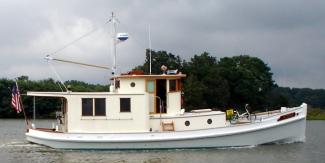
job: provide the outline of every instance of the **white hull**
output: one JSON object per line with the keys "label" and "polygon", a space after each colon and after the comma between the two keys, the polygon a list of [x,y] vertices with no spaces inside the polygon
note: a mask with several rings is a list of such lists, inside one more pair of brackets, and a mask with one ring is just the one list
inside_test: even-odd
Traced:
{"label": "white hull", "polygon": [[277,121],[280,116],[286,114],[286,113],[281,114],[267,118],[262,121],[248,124],[236,125],[211,129],[189,131],[167,132],[127,133],[105,134],[65,133],[48,132],[31,129],[29,131],[26,135],[28,141],[48,146],[53,148],[70,149],[149,149],[184,148],[199,148],[222,147],[253,146],[261,144],[281,142],[291,142],[304,141],[305,137],[306,112],[306,108],[301,108],[295,112],[300,114],[296,116],[281,121]]}

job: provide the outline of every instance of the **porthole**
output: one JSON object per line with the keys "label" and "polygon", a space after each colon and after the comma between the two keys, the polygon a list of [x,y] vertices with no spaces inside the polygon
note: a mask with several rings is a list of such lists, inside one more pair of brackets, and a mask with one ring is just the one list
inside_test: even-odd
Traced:
{"label": "porthole", "polygon": [[131,87],[135,87],[135,83],[133,82],[131,82],[130,85]]}
{"label": "porthole", "polygon": [[189,121],[185,121],[185,126],[189,126],[190,124],[190,122]]}
{"label": "porthole", "polygon": [[207,122],[208,124],[212,124],[212,119],[208,119]]}

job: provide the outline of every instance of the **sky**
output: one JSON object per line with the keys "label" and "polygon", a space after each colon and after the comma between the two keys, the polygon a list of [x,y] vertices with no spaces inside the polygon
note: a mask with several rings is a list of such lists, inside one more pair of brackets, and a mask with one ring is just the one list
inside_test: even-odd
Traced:
{"label": "sky", "polygon": [[[325,1],[321,0],[306,1],[294,0],[277,1],[271,0],[206,0],[202,1],[192,0],[120,0],[116,1],[104,0],[51,0],[31,0],[27,1],[15,0],[0,0],[0,78],[8,78],[12,79],[26,74],[30,79],[35,80],[50,78],[65,80],[79,80],[91,83],[107,84],[112,71],[56,62],[51,60],[50,64],[43,59],[47,55],[53,56],[51,57],[112,67],[113,63],[112,44],[111,37],[112,25],[108,21],[113,11],[119,20],[118,32],[129,32],[129,40],[117,45],[117,58],[118,72],[126,72],[138,65],[143,64],[145,57],[145,49],[149,47],[149,25],[152,50],[164,50],[179,56],[183,59],[188,60],[196,54],[207,52],[218,59],[238,55],[247,54],[261,59],[270,67],[273,74],[273,78],[278,85],[288,87],[325,89]],[[88,35],[79,40],[83,35]]]}

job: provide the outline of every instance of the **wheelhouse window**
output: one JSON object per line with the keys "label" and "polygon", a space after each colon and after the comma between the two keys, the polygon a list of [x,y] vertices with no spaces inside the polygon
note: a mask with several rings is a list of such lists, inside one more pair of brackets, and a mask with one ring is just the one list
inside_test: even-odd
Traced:
{"label": "wheelhouse window", "polygon": [[169,92],[176,92],[181,90],[181,81],[179,79],[175,80],[177,79],[172,79],[170,80],[169,81]]}
{"label": "wheelhouse window", "polygon": [[131,99],[129,98],[120,98],[120,112],[131,112]]}
{"label": "wheelhouse window", "polygon": [[106,116],[106,99],[104,98],[82,98],[82,116]]}
{"label": "wheelhouse window", "polygon": [[176,81],[177,80],[169,80],[169,91],[171,92],[175,92],[177,90]]}
{"label": "wheelhouse window", "polygon": [[154,93],[155,89],[155,81],[153,80],[149,80],[147,81],[147,85],[146,89],[148,93]]}

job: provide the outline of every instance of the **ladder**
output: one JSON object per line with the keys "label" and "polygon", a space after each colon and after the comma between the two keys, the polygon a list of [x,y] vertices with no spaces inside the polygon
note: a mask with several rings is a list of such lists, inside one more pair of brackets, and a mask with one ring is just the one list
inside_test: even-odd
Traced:
{"label": "ladder", "polygon": [[161,122],[163,132],[164,131],[175,131],[174,125],[173,121],[171,122]]}

